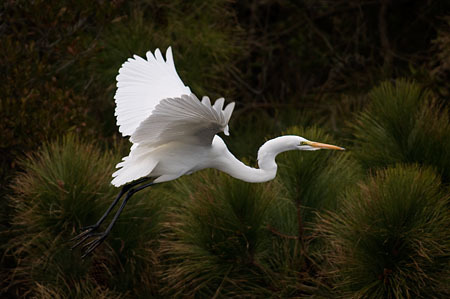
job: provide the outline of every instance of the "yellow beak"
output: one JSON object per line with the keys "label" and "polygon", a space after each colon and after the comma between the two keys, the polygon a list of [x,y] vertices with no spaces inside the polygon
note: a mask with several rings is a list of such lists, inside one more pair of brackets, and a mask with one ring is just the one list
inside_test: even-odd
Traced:
{"label": "yellow beak", "polygon": [[315,142],[311,141],[307,141],[306,144],[312,147],[323,149],[338,150],[344,150],[346,149],[338,146],[322,143]]}

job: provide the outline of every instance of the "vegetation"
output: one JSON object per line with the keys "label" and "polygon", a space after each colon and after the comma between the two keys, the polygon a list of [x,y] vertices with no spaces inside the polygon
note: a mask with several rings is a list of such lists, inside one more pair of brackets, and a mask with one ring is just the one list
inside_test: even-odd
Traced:
{"label": "vegetation", "polygon": [[[78,1],[6,1],[0,5],[0,69],[5,76],[0,83],[0,197],[0,252],[1,258],[0,297],[79,298],[224,298],[228,297],[271,298],[409,298],[450,297],[450,236],[449,232],[450,126],[448,105],[450,57],[450,4],[445,1],[279,1],[181,1]],[[130,146],[118,133],[114,117],[115,76],[119,67],[128,57],[158,48],[164,51],[170,44],[173,48],[178,73],[197,95],[222,96],[237,103],[226,142],[233,153],[254,167],[257,149],[267,139],[284,133],[347,147],[347,152],[291,152],[278,156],[279,172],[275,180],[265,184],[246,184],[209,169],[135,194],[108,238],[87,260],[81,260],[79,250],[70,251],[71,240],[83,225],[92,224],[102,215],[119,190],[109,185],[114,167]]]}
{"label": "vegetation", "polygon": [[448,183],[450,178],[450,153],[448,149],[450,145],[450,125],[449,112],[446,107],[438,103],[431,93],[418,85],[404,80],[398,80],[394,83],[385,82],[368,93],[371,100],[370,107],[359,115],[353,125],[354,129],[354,141],[357,148],[355,155],[365,167],[370,168],[383,167],[400,162],[409,163],[418,163],[433,166],[442,176],[444,182]]}
{"label": "vegetation", "polygon": [[449,294],[449,266],[450,240],[448,230],[450,219],[448,207],[450,196],[441,189],[439,177],[429,169],[416,166],[404,166],[398,165],[378,172],[366,182],[346,194],[342,199],[342,207],[338,213],[330,213],[323,216],[319,230],[330,246],[326,255],[331,266],[332,278],[335,288],[343,298],[353,297],[362,298],[446,298]]}
{"label": "vegetation", "polygon": [[[13,187],[14,195],[11,200],[14,211],[12,222],[11,238],[6,246],[6,256],[12,256],[17,263],[11,278],[12,287],[17,287],[19,294],[56,294],[83,298],[97,291],[99,296],[103,294],[108,297],[110,292],[104,292],[97,288],[114,287],[113,293],[146,296],[153,290],[134,287],[142,283],[149,285],[153,283],[157,261],[156,249],[162,214],[160,211],[165,201],[146,200],[152,190],[136,195],[137,199],[131,203],[117,224],[108,244],[97,251],[97,258],[82,264],[80,252],[70,250],[72,245],[69,241],[74,233],[83,225],[96,222],[110,204],[110,200],[115,196],[115,188],[110,185],[110,174],[119,158],[109,151],[103,152],[92,144],[81,143],[79,139],[69,135],[62,140],[43,147],[38,154],[27,158],[22,167],[28,171],[16,177]],[[119,273],[128,273],[125,278]]]}

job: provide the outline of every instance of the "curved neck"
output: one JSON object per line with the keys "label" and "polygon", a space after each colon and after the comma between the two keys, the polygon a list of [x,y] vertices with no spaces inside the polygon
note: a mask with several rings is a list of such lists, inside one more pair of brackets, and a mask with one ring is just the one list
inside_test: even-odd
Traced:
{"label": "curved neck", "polygon": [[258,152],[258,163],[259,169],[247,166],[236,158],[226,147],[221,138],[219,142],[212,142],[217,145],[220,143],[219,147],[223,147],[220,151],[220,155],[218,156],[216,168],[230,175],[235,178],[248,182],[254,183],[265,182],[275,178],[277,171],[277,165],[275,159],[278,154],[282,152],[295,149],[288,145],[287,145],[283,137],[288,137],[286,136],[282,136],[268,141],[261,146]]}
{"label": "curved neck", "polygon": [[277,170],[277,166],[275,162],[273,162],[274,166],[273,168],[254,168],[246,165],[240,161],[229,152],[228,151],[228,155],[222,158],[221,160],[227,160],[222,163],[219,162],[216,168],[224,172],[237,179],[252,183],[257,183],[269,181],[275,178]]}

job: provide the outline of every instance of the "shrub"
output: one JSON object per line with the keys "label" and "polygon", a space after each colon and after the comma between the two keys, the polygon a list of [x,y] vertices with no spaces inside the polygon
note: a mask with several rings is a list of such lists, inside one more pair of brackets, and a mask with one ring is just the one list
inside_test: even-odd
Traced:
{"label": "shrub", "polygon": [[[193,176],[183,178],[174,182],[175,192],[171,189],[171,196],[177,199],[180,205],[172,210],[170,220],[166,226],[168,232],[166,237],[161,241],[164,260],[163,276],[167,284],[163,291],[170,296],[179,295],[207,297],[215,296],[266,297],[274,297],[303,296],[315,294],[322,285],[314,276],[317,268],[311,261],[311,252],[305,252],[304,248],[303,231],[298,232],[299,222],[302,227],[306,218],[309,235],[308,244],[312,243],[310,229],[314,226],[315,212],[335,208],[338,194],[355,180],[358,168],[348,155],[340,157],[329,152],[291,152],[280,155],[280,178],[273,182],[261,184],[251,184],[237,180],[213,170],[202,172]],[[317,128],[306,129],[291,128],[288,133],[304,135],[314,140],[330,142],[332,138]],[[298,219],[298,210],[304,219]]]}
{"label": "shrub", "polygon": [[[273,266],[278,279],[277,284],[286,297],[299,295],[332,296],[331,290],[326,281],[322,280],[319,274],[323,261],[323,240],[316,235],[314,230],[320,221],[316,216],[329,211],[335,211],[339,205],[339,198],[344,191],[356,183],[360,178],[360,168],[352,157],[351,150],[346,152],[339,152],[324,150],[309,152],[290,152],[279,156],[279,174],[276,180],[280,190],[280,197],[277,202],[277,209],[272,209],[273,214],[270,215],[270,227],[275,237],[270,262]],[[342,145],[321,129],[314,127],[305,128],[299,127],[291,127],[285,133],[298,135],[314,141]]]}
{"label": "shrub", "polygon": [[414,166],[395,166],[384,170],[380,170],[366,182],[356,187],[342,198],[342,209],[322,216],[318,229],[329,247],[325,254],[329,263],[328,274],[338,295],[347,298],[445,298],[449,296],[450,258],[450,238],[447,230],[450,225],[449,195],[441,189],[440,179],[431,169]]}
{"label": "shrub", "polygon": [[171,296],[197,296],[201,297],[224,296],[236,296],[247,297],[251,294],[267,294],[264,267],[260,264],[262,259],[268,252],[269,243],[267,237],[268,232],[265,228],[266,212],[274,198],[267,185],[249,184],[229,177],[210,169],[192,177],[186,177],[176,182],[175,187],[178,192],[174,193],[180,202],[180,207],[172,211],[170,221],[167,225],[169,232],[166,239],[162,241],[162,249],[166,261],[163,275],[167,284],[164,292]]}
{"label": "shrub", "polygon": [[[159,229],[158,224],[162,219],[161,204],[166,201],[149,199],[154,192],[150,190],[137,193],[129,203],[105,243],[96,250],[92,259],[81,260],[81,250],[71,251],[69,241],[77,232],[81,226],[95,223],[112,201],[118,191],[110,185],[111,175],[117,158],[107,151],[103,152],[91,143],[84,143],[71,135],[60,141],[46,145],[36,154],[23,161],[25,172],[17,176],[12,187],[14,192],[11,199],[13,209],[12,230],[13,237],[6,246],[6,253],[16,259],[17,266],[9,277],[9,286],[17,289],[19,294],[29,294],[34,297],[42,293],[56,293],[62,296],[84,297],[87,289],[101,293],[133,294],[137,296],[149,296],[155,292],[157,256],[156,252]],[[98,291],[99,286],[106,291]]]}
{"label": "shrub", "polygon": [[354,130],[355,156],[366,168],[378,168],[399,163],[417,163],[434,167],[441,176],[444,182],[449,182],[450,178],[450,125],[448,109],[434,101],[431,92],[423,89],[416,83],[399,78],[395,83],[385,82],[372,90],[369,94],[371,102],[368,108],[357,116],[357,121],[351,126]]}
{"label": "shrub", "polygon": [[[276,160],[280,161],[278,182],[285,188],[286,195],[297,208],[291,209],[291,213],[298,208],[299,216],[304,223],[298,224],[302,226],[306,223],[310,225],[314,222],[316,212],[324,210],[334,210],[338,204],[337,198],[342,191],[357,180],[360,173],[358,165],[351,157],[348,152],[340,152],[325,150],[318,151],[296,151],[282,155]],[[336,143],[333,138],[322,130],[316,127],[305,128],[297,127],[292,127],[285,132],[287,133],[302,136],[310,140],[332,144]],[[290,232],[296,235],[300,233],[297,228]]]}

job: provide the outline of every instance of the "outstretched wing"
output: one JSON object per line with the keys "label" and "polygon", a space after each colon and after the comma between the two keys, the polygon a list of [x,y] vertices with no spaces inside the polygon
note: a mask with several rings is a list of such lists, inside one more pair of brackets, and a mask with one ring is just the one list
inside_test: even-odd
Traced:
{"label": "outstretched wing", "polygon": [[123,136],[132,135],[141,122],[148,118],[156,106],[162,99],[179,97],[192,94],[189,87],[185,86],[178,75],[174,64],[171,47],[166,50],[166,61],[162,56],[160,50],[156,48],[154,56],[150,51],[146,53],[146,60],[136,55],[124,63],[120,69],[117,78],[117,90],[115,95],[116,107],[115,113],[119,130]]}
{"label": "outstretched wing", "polygon": [[204,145],[210,145],[215,134],[224,131],[228,136],[228,122],[234,108],[234,102],[229,104],[223,109],[224,102],[223,98],[216,100],[215,104],[211,105],[209,98],[204,96],[201,103],[193,93],[189,95],[183,95],[180,97],[168,98],[161,101],[155,108],[150,116],[142,122],[132,135],[130,140],[134,143],[155,147],[173,141],[185,142],[186,143]]}

